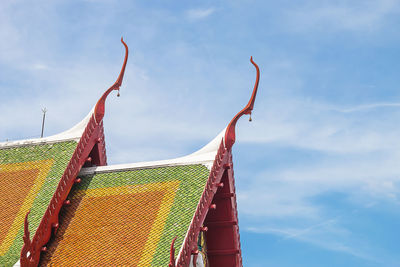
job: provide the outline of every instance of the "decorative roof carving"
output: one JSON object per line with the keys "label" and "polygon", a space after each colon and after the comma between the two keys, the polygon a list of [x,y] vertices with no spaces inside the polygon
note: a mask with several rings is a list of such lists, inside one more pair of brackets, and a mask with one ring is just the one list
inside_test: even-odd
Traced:
{"label": "decorative roof carving", "polygon": [[235,142],[235,127],[238,120],[241,116],[245,114],[249,114],[250,116],[249,121],[251,121],[251,114],[253,109],[256,96],[259,83],[260,73],[260,71],[258,65],[253,61],[252,56],[250,59],[251,63],[255,66],[257,73],[256,79],[253,91],[250,99],[247,105],[232,119],[227,128],[225,135],[225,147],[230,150]]}
{"label": "decorative roof carving", "polygon": [[110,92],[114,90],[118,90],[118,95],[116,96],[119,96],[119,92],[121,84],[123,79],[128,57],[128,47],[124,41],[123,42],[123,38],[121,38],[121,41],[125,48],[125,56],[123,64],[119,75],[116,81],[110,88],[106,90],[102,96],[98,101],[95,107],[94,112],[96,122],[98,123],[103,119],[105,111],[105,102],[107,97],[110,93]]}

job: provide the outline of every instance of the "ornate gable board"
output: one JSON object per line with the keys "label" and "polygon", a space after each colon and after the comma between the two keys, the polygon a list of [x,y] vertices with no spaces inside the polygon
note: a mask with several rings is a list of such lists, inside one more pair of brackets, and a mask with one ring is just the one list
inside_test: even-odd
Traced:
{"label": "ornate gable board", "polygon": [[58,215],[62,206],[69,204],[67,197],[74,183],[81,181],[76,178],[80,170],[84,164],[90,162],[97,165],[106,165],[107,161],[105,150],[103,120],[105,109],[105,101],[110,92],[114,90],[119,90],[122,82],[127,61],[128,55],[128,48],[121,37],[121,41],[125,48],[125,56],[123,65],[121,71],[117,80],[102,96],[98,101],[74,152],[62,176],[55,192],[34,236],[31,241],[28,225],[28,212],[25,217],[24,232],[24,244],[21,251],[20,260],[21,266],[38,266],[41,251],[47,250],[45,246],[52,234],[52,231],[57,231],[58,225]]}
{"label": "ornate gable board", "polygon": [[207,255],[210,266],[242,266],[242,261],[240,243],[240,239],[238,221],[237,205],[234,180],[232,159],[232,155],[231,151],[227,151],[229,160],[221,179],[221,186],[215,194],[212,203],[218,208],[214,211],[209,211],[203,225],[209,229],[206,233],[207,251]]}
{"label": "ornate gable board", "polygon": [[207,256],[210,267],[221,267],[242,266],[242,262],[238,221],[237,205],[235,189],[232,156],[232,147],[235,142],[235,129],[236,123],[242,115],[247,114],[251,116],[259,84],[260,72],[259,68],[252,58],[249,59],[256,69],[256,80],[251,97],[247,105],[231,120],[225,132],[225,136],[221,143],[216,156],[206,185],[193,218],[182,247],[177,259],[175,261],[174,239],[171,244],[169,267],[180,267],[189,266],[191,259],[193,258],[192,264],[195,266],[196,258],[198,253],[197,246],[198,238],[200,231],[206,232]]}
{"label": "ornate gable board", "polygon": [[[215,204],[212,204],[212,201],[216,192],[217,192],[219,186],[221,186],[220,182],[224,172],[224,168],[228,165],[229,157],[228,152],[225,148],[222,141],[215,159],[207,182],[201,198],[190,226],[183,245],[181,250],[178,256],[176,266],[183,266],[188,266],[192,254],[197,254],[197,246],[198,236],[201,230],[207,230],[203,227],[203,223],[209,211],[217,208]],[[175,264],[171,261],[169,266],[175,266],[170,264]]]}

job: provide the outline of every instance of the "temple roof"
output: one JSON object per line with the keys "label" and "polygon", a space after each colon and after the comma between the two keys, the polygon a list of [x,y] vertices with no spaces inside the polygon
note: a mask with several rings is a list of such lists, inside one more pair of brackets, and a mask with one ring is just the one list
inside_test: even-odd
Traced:
{"label": "temple roof", "polygon": [[[121,40],[125,47],[125,59],[118,79],[102,96],[88,115],[78,124],[65,132],[49,137],[0,143],[0,264],[13,265],[20,257],[21,266],[41,266],[117,265],[187,266],[192,255],[197,255],[197,241],[200,233],[209,230],[205,235],[211,241],[209,254],[211,266],[221,266],[220,262],[228,262],[228,266],[241,264],[241,257],[231,151],[232,146],[235,142],[235,124],[243,114],[251,114],[257,90],[259,78],[259,67],[251,60],[257,70],[257,78],[250,101],[213,140],[201,149],[189,155],[168,160],[122,164],[107,166],[103,124],[106,97],[114,90],[120,90],[128,55],[128,46]],[[222,207],[216,212],[208,212],[216,209],[216,205]]]}
{"label": "temple roof", "polygon": [[169,263],[170,247],[171,240],[176,237],[176,257],[180,250],[210,174],[211,167],[223,138],[225,130],[212,141],[197,152],[184,157],[168,160],[106,166],[83,168],[79,176],[82,182],[75,186],[68,197],[71,202],[70,206],[61,211],[60,220],[60,227],[56,235],[48,245],[48,249],[42,257],[41,266],[62,265],[95,265],[99,264],[122,265],[138,265],[165,266]]}

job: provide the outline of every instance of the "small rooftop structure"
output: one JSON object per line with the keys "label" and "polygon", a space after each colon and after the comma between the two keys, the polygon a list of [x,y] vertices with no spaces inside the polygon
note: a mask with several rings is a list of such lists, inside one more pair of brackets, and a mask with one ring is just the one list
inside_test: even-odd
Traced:
{"label": "small rooftop structure", "polygon": [[121,40],[125,48],[125,59],[118,79],[102,96],[88,115],[79,123],[63,133],[43,138],[0,143],[0,266],[155,266],[242,266],[232,155],[232,147],[235,142],[235,124],[243,114],[251,114],[257,91],[260,73],[258,66],[251,60],[257,73],[255,85],[249,102],[232,120],[224,130],[208,144],[198,151],[183,157],[167,160],[123,164],[107,166],[103,121],[106,97],[121,86],[128,57],[128,46]]}

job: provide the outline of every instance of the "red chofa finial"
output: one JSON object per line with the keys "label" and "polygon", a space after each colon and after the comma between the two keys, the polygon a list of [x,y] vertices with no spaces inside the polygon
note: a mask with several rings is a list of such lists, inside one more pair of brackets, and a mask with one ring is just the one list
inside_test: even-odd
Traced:
{"label": "red chofa finial", "polygon": [[225,145],[226,149],[231,149],[233,145],[235,142],[235,129],[236,123],[241,116],[245,114],[250,114],[250,118],[249,121],[251,121],[251,115],[253,108],[256,96],[259,83],[260,73],[260,71],[258,65],[253,61],[252,56],[250,59],[251,63],[255,66],[257,73],[256,81],[254,87],[252,95],[247,105],[232,119],[227,128],[225,135]]}
{"label": "red chofa finial", "polygon": [[175,251],[174,244],[177,238],[176,236],[172,241],[171,243],[170,252],[170,262],[168,266],[169,267],[175,267]]}
{"label": "red chofa finial", "polygon": [[[118,90],[119,91],[123,79],[128,57],[128,47],[121,36],[121,41],[122,43],[125,47],[125,56],[123,65],[120,73],[115,83],[105,92],[104,93],[97,103],[94,111],[95,119],[96,123],[98,123],[103,119],[105,111],[105,103],[106,99],[110,92],[114,90]],[[118,91],[118,95],[119,97],[119,93]]]}

